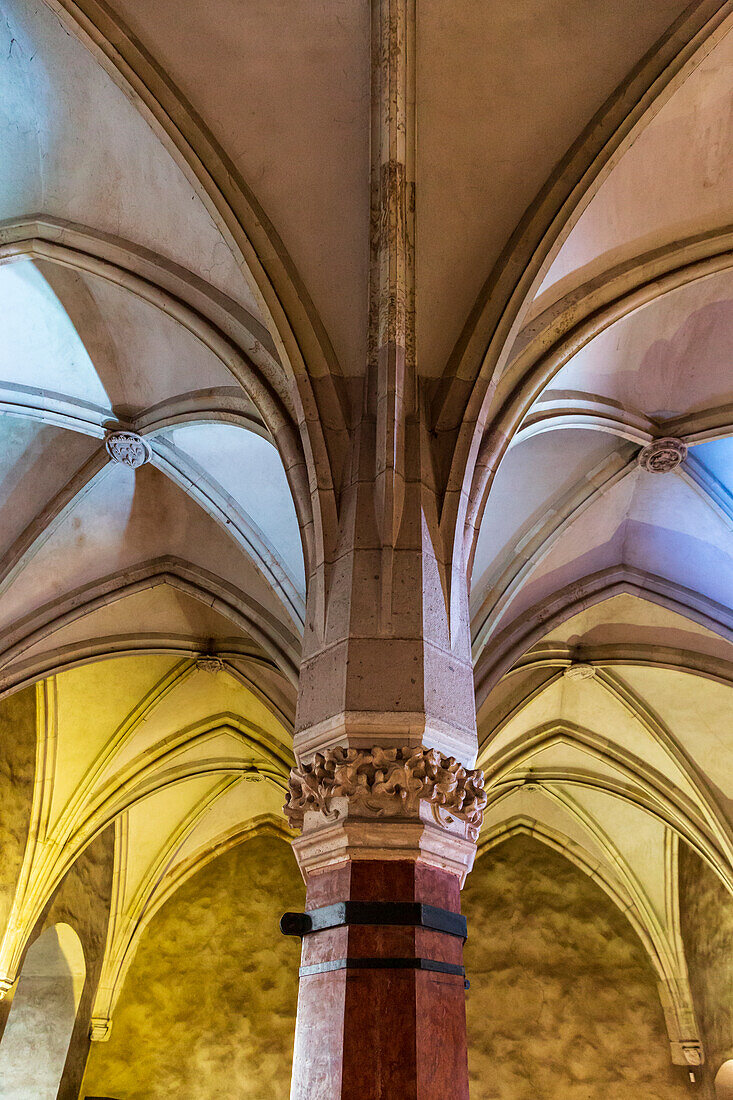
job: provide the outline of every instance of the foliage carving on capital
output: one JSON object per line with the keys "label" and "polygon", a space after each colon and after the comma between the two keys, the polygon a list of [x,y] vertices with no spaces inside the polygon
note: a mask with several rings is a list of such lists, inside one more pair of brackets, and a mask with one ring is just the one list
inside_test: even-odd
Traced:
{"label": "foliage carving on capital", "polygon": [[419,816],[421,802],[428,805],[436,822],[446,827],[455,819],[465,824],[468,837],[475,841],[478,837],[487,801],[482,770],[467,770],[455,758],[446,756],[437,750],[411,747],[362,750],[337,746],[315,754],[312,763],[302,764],[291,771],[288,796],[284,809],[291,827],[302,828],[307,811],[319,812],[329,821],[343,816],[343,807],[335,804],[336,800],[347,799],[349,816],[401,818]]}

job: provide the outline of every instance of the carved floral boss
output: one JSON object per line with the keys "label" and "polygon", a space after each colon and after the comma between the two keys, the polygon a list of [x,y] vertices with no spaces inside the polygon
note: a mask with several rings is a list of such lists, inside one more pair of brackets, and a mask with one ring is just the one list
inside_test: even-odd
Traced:
{"label": "carved floral boss", "polygon": [[433,749],[404,747],[400,748],[361,750],[336,747],[316,754],[312,763],[301,765],[291,771],[288,798],[284,808],[291,827],[302,828],[306,811],[321,812],[328,820],[336,820],[343,813],[333,800],[348,799],[348,813],[368,817],[418,817],[421,802],[427,802],[438,825],[449,826],[452,818],[465,823],[467,835],[473,840],[477,839],[487,801],[481,770],[467,770],[456,760]]}

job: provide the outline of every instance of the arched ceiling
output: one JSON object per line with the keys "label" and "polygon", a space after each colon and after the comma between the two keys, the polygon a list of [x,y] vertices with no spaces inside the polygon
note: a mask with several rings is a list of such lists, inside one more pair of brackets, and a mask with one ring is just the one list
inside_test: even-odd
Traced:
{"label": "arched ceiling", "polygon": [[[475,546],[471,599],[480,750],[490,792],[482,843],[489,846],[516,832],[527,832],[567,855],[606,889],[635,926],[659,975],[673,1061],[694,1066],[701,1049],[678,926],[676,851],[681,838],[698,851],[730,889],[733,884],[733,758],[725,731],[733,694],[733,479],[730,325],[733,303],[730,171],[731,37],[719,36],[618,158],[562,237],[510,351],[500,387],[513,403],[507,442],[493,473]],[[683,462],[665,472],[652,472],[640,462],[643,449],[663,438],[679,440]]]}
{"label": "arched ceiling", "polygon": [[[47,5],[2,3],[0,97],[0,660],[0,697],[34,683],[37,696],[36,779],[23,867],[0,950],[4,989],[13,978],[36,920],[76,857],[99,832],[112,825],[115,833],[114,885],[108,938],[93,1021],[94,1038],[103,1037],[139,934],[168,895],[209,859],[259,829],[289,835],[282,816],[283,791],[292,759],[292,730],[305,602],[304,555],[281,435],[294,404],[250,279],[200,195],[138,109]],[[150,459],[136,469],[114,460],[105,443],[117,431],[135,432],[144,440]]]}
{"label": "arched ceiling", "polygon": [[0,136],[3,152],[3,171],[0,180],[0,220],[40,214],[84,225],[132,241],[195,272],[257,315],[257,308],[243,276],[216,226],[178,167],[138,111],[100,67],[84,46],[64,30],[57,16],[45,4],[31,5],[21,0],[4,0],[0,44],[5,61],[0,79],[2,108]]}
{"label": "arched ceiling", "polygon": [[[199,574],[199,596],[210,604],[217,585],[229,588],[232,606],[240,608],[239,631],[292,677],[296,666],[304,603],[304,576],[297,519],[280,459],[256,411],[221,362],[184,327],[127,291],[88,276],[100,297],[93,297],[82,277],[55,267],[52,282],[45,278],[49,266],[24,259],[0,267],[4,329],[0,464],[6,489],[2,501],[4,557],[0,586],[2,590],[3,670],[36,646],[41,631],[45,647],[65,644],[53,634],[68,623],[70,593],[75,608],[97,598],[100,584],[109,592],[166,570],[155,564],[170,559]],[[151,462],[136,470],[110,460],[103,443],[106,432],[138,427],[151,449]],[[142,618],[137,621],[140,635],[151,628]]]}
{"label": "arched ceiling", "polygon": [[490,800],[480,843],[491,845],[517,832],[526,832],[561,851],[596,880],[626,913],[646,946],[659,977],[673,1060],[684,1065],[693,1046],[699,1054],[699,1038],[681,943],[677,891],[677,847],[681,838],[701,855],[729,887],[733,887],[733,754],[726,732],[733,703],[733,642],[646,597],[641,588],[637,594],[619,592],[566,617],[528,649],[485,696],[479,711],[480,765],[485,769]]}
{"label": "arched ceiling", "polygon": [[[205,650],[221,638],[233,652],[259,653],[292,682],[297,666],[305,596],[302,547],[290,490],[269,430],[242,384],[225,340],[238,332],[245,356],[256,344],[271,360],[275,352],[246,279],[219,230],[177,165],[135,107],[45,5],[4,4],[7,64],[3,66],[3,172],[0,176],[0,309],[4,343],[0,352],[0,448],[3,614],[0,662],[4,684],[16,684],[53,663],[52,652],[74,659],[74,611],[100,601],[135,599],[135,630],[124,632],[127,648],[146,645]],[[102,445],[106,432],[119,429],[140,431],[152,449],[152,463],[136,471],[111,463]],[[182,573],[190,572],[185,623],[170,631],[156,589],[172,571]],[[109,617],[95,637],[94,614],[86,619],[86,652],[120,649]],[[179,300],[185,282],[193,310],[205,294],[210,316],[227,334],[217,340]],[[152,606],[144,608],[140,585],[147,586]],[[208,608],[219,599],[215,625]],[[166,305],[169,288],[178,298]]]}
{"label": "arched ceiling", "polygon": [[531,310],[537,313],[575,286],[603,270],[640,254],[664,241],[679,240],[707,230],[715,230],[730,223],[733,170],[728,152],[730,137],[730,67],[733,60],[733,39],[728,34],[708,46],[709,52],[657,112],[656,116],[614,167],[572,229],[547,273]]}
{"label": "arched ceiling", "polygon": [[[516,428],[491,484],[473,563],[472,601],[476,656],[510,622],[587,577],[615,567],[641,571],[703,597],[711,605],[731,606],[731,538],[733,474],[727,461],[733,412],[728,353],[733,306],[730,159],[720,136],[730,124],[731,35],[718,38],[611,168],[558,251],[514,345],[503,384],[525,394]],[[673,473],[657,474],[638,468],[640,448],[661,437],[676,437],[689,447],[685,461]]]}
{"label": "arched ceiling", "polygon": [[[362,376],[367,358],[370,202],[370,33],[368,5],[157,1],[0,0],[0,577],[0,694],[36,682],[39,698],[37,816],[0,979],[11,976],[36,916],[74,857],[99,830],[115,822],[115,893],[94,1028],[102,1039],[140,931],[169,893],[206,860],[260,827],[283,831],[282,790],[289,764],[307,586],[324,544],[310,500],[331,481],[302,425],[346,432],[344,376]],[[497,420],[482,442],[476,483],[445,490],[478,501],[470,594],[481,753],[491,797],[481,844],[525,830],[563,851],[600,882],[633,921],[667,990],[667,1024],[676,1060],[696,1034],[676,911],[676,847],[683,837],[733,889],[733,764],[723,730],[733,701],[733,395],[729,368],[733,303],[730,4],[679,0],[511,3],[419,0],[415,44],[416,364],[437,407],[471,388],[486,357],[486,395],[459,430]],[[669,435],[688,447],[683,463],[665,474],[640,468],[640,449]],[[139,433],[151,454],[138,470],[110,460],[104,439],[114,430]]]}
{"label": "arched ceiling", "polygon": [[15,896],[10,927],[2,942],[1,972],[13,975],[37,919],[75,858],[96,835],[115,823],[115,876],[103,978],[94,1012],[97,1021],[108,1019],[139,935],[165,897],[208,859],[257,829],[288,832],[281,822],[281,808],[292,756],[289,726],[292,720],[236,662],[180,658],[166,654],[144,653],[89,663],[37,682],[37,745],[34,802],[21,881]]}

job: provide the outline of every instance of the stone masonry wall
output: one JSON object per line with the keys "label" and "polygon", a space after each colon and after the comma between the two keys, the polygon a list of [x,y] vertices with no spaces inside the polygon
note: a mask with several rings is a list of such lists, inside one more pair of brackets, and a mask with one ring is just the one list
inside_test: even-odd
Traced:
{"label": "stone masonry wall", "polygon": [[604,892],[568,861],[539,842],[520,835],[481,856],[467,882],[463,902],[469,929],[465,958],[471,988],[467,996],[471,1100],[682,1100],[690,1096],[683,1069],[672,1065],[654,974],[635,932]]}
{"label": "stone masonry wall", "polygon": [[115,1011],[110,1041],[93,1044],[81,1096],[110,1096],[124,1100],[169,1100],[173,1097],[202,1100],[286,1100],[289,1094],[300,943],[282,936],[277,925],[282,912],[304,907],[304,887],[289,846],[278,839],[263,837],[246,842],[219,857],[193,877],[162,908],[145,931]]}

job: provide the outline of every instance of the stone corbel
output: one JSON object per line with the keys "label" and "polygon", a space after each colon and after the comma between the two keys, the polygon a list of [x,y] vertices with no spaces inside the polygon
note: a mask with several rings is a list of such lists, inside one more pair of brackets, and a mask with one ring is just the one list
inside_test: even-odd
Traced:
{"label": "stone corbel", "polygon": [[91,1041],[96,1042],[105,1042],[109,1040],[112,1026],[112,1022],[109,1018],[101,1017],[92,1017],[90,1024],[89,1036]]}
{"label": "stone corbel", "polygon": [[693,1040],[671,1042],[672,1058],[673,1063],[677,1065],[684,1065],[694,1069],[700,1066],[704,1063],[704,1051],[700,1040],[695,1039]]}

